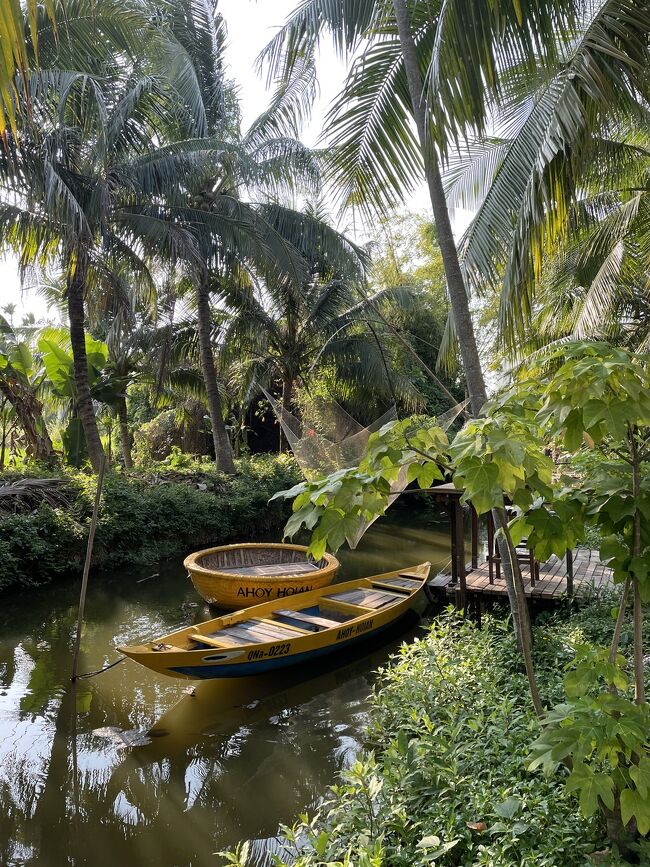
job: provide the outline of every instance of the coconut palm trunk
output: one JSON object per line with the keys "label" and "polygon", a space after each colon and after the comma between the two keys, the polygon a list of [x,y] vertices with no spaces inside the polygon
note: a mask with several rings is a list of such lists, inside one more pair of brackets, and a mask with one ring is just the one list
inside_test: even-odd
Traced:
{"label": "coconut palm trunk", "polygon": [[99,472],[104,455],[104,451],[99,432],[91,395],[86,351],[84,297],[87,263],[84,254],[79,252],[76,264],[71,272],[67,285],[67,299],[71,346],[73,356],[76,393],[76,407],[84,432],[90,462],[95,472]]}
{"label": "coconut palm trunk", "polygon": [[399,35],[411,101],[424,163],[424,168],[434,217],[461,356],[473,414],[478,417],[487,397],[466,288],[459,261],[437,157],[427,126],[426,108],[416,46],[413,38],[406,0],[393,0]]}
{"label": "coconut palm trunk", "polygon": [[[42,413],[42,405],[30,388],[15,380],[10,382],[4,379],[0,379],[0,392],[13,409],[26,437],[29,456],[36,461],[50,461],[54,456],[54,449]],[[6,430],[3,428],[2,442],[0,448],[4,450]]]}
{"label": "coconut palm trunk", "polygon": [[230,440],[223,420],[223,408],[218,386],[213,352],[211,342],[211,322],[208,277],[207,273],[202,276],[197,285],[198,336],[201,368],[204,381],[209,413],[211,421],[216,463],[217,469],[228,474],[235,474],[235,468]]}
{"label": "coconut palm trunk", "polygon": [[[393,0],[401,48],[431,202],[445,273],[449,295],[472,411],[475,416],[479,415],[487,398],[485,384],[469,306],[469,301],[454,239],[436,151],[427,128],[428,122],[421,74],[406,0]],[[524,659],[534,705],[538,714],[543,713],[532,665],[532,631],[520,567],[508,531],[504,510],[494,510],[495,524],[500,531],[499,551],[517,638]]]}
{"label": "coconut palm trunk", "polygon": [[[291,413],[292,409],[294,392],[294,380],[288,377],[283,379],[282,388],[282,407],[287,413]],[[281,425],[279,425],[279,449],[280,453],[284,452],[285,448],[290,449],[290,444],[288,441]]]}
{"label": "coconut palm trunk", "polygon": [[131,448],[131,437],[128,424],[127,406],[125,396],[120,396],[117,402],[117,412],[119,424],[121,447],[125,468],[130,470],[133,466]]}

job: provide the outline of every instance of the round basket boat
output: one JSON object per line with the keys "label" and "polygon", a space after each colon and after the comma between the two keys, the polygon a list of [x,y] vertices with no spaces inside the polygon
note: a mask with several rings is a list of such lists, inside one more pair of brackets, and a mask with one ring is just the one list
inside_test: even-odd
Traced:
{"label": "round basket boat", "polygon": [[320,561],[314,561],[307,556],[307,548],[303,546],[272,543],[247,543],[210,548],[190,554],[183,562],[197,591],[209,604],[228,609],[239,609],[263,602],[290,597],[297,594],[326,586],[332,582],[339,568],[338,559],[326,553]]}

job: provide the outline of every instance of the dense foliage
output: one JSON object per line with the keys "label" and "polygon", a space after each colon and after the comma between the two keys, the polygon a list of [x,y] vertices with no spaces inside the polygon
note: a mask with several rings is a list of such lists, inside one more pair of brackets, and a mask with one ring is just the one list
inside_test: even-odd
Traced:
{"label": "dense foliage", "polygon": [[[269,497],[280,487],[297,477],[293,462],[285,458],[271,459],[255,458],[239,462],[237,477],[216,474],[210,466],[189,462],[189,466],[171,471],[168,464],[153,465],[148,473],[129,474],[111,473],[106,476],[100,520],[95,541],[94,562],[97,567],[110,568],[158,562],[170,556],[180,557],[202,545],[226,543],[237,539],[268,537],[277,533],[285,517],[281,508],[268,504]],[[54,507],[44,502],[38,508],[4,516],[0,522],[0,589],[35,586],[59,577],[79,572],[82,567],[96,481],[87,475],[70,471],[65,474],[68,507]]]}
{"label": "dense foliage", "polygon": [[[300,867],[370,865],[396,867],[422,865],[519,865],[523,867],[581,867],[596,860],[612,865],[622,863],[605,841],[602,825],[581,817],[561,778],[527,770],[531,740],[539,726],[526,696],[527,686],[508,622],[490,617],[481,630],[450,613],[435,621],[419,641],[403,647],[394,665],[381,672],[367,734],[368,747],[344,773],[315,817],[295,827],[287,836],[287,846],[300,850],[297,860],[286,858]],[[577,646],[606,642],[612,627],[612,597],[604,596],[576,610],[566,609],[554,615],[539,615],[535,630],[535,662],[545,703],[563,699],[563,669],[575,670]],[[633,637],[626,628],[622,643],[627,652]],[[650,857],[647,844],[642,843],[642,858]]]}

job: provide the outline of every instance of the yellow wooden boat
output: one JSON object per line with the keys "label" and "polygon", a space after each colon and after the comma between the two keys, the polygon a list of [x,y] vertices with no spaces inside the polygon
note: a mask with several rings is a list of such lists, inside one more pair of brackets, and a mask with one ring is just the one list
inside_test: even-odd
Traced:
{"label": "yellow wooden boat", "polygon": [[119,647],[123,654],[156,672],[182,678],[203,679],[254,675],[305,662],[348,646],[385,629],[413,609],[423,593],[431,564],[425,563],[417,566],[302,593],[289,604],[283,599],[269,602],[181,629],[142,645]]}
{"label": "yellow wooden boat", "polygon": [[298,593],[306,592],[327,586],[332,582],[339,568],[339,561],[327,552],[318,563],[309,558],[305,546],[271,543],[246,543],[209,548],[193,553],[183,561],[195,588],[205,601],[212,605],[226,609],[236,609],[278,599],[286,599]]}

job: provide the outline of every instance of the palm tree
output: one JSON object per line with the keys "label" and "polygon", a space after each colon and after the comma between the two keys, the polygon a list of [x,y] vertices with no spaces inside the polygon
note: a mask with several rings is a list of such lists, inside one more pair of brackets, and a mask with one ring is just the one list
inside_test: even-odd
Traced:
{"label": "palm tree", "polygon": [[280,88],[270,108],[260,116],[243,136],[239,131],[232,93],[228,95],[222,68],[223,28],[215,6],[184,0],[170,9],[168,23],[178,44],[185,48],[185,65],[199,85],[201,125],[196,132],[214,143],[210,158],[196,160],[191,174],[165,199],[164,218],[177,222],[191,234],[197,244],[186,270],[194,288],[199,355],[212,427],[217,467],[230,474],[235,470],[229,436],[224,423],[224,412],[212,343],[212,300],[222,297],[234,280],[247,281],[247,274],[260,274],[296,287],[302,286],[309,274],[309,265],[298,245],[310,243],[335,263],[341,262],[342,239],[324,222],[279,204],[281,197],[301,185],[312,191],[317,189],[318,169],[316,157],[295,138],[295,113],[305,89]]}
{"label": "palm tree", "polygon": [[[308,233],[303,233],[303,242],[297,237],[294,242],[309,264],[309,273],[300,285],[286,277],[271,276],[258,288],[254,281],[233,283],[224,294],[226,314],[221,336],[223,363],[236,366],[241,388],[248,393],[256,386],[268,387],[279,381],[282,391],[282,407],[292,412],[297,386],[308,386],[315,379],[331,378],[337,388],[349,391],[359,402],[380,399],[393,400],[399,397],[412,407],[421,405],[421,398],[408,379],[393,369],[389,343],[390,335],[375,315],[375,305],[390,301],[400,306],[408,305],[410,293],[404,290],[388,288],[360,300],[354,284],[364,279],[364,259],[358,250],[343,236],[339,236],[338,266],[348,260],[347,274],[332,266],[317,246],[311,246]],[[309,210],[304,218],[315,219]]]}
{"label": "palm tree", "polygon": [[[306,56],[311,56],[323,31],[330,31],[339,51],[353,55],[361,46],[342,92],[326,120],[334,155],[330,173],[342,191],[343,204],[361,204],[379,210],[392,206],[411,190],[423,170],[427,181],[443,258],[451,305],[473,411],[478,414],[485,399],[485,388],[464,282],[451,229],[448,210],[440,176],[440,158],[446,155],[449,137],[456,139],[471,128],[482,128],[488,116],[488,93],[500,94],[499,66],[517,61],[532,67],[532,47],[542,48],[555,28],[562,25],[561,15],[572,9],[570,0],[527,3],[525,23],[519,5],[505,1],[493,9],[480,0],[461,4],[448,0],[439,3],[368,0],[330,3],[325,0],[311,0],[300,5],[261,56],[286,83],[298,74]],[[412,133],[411,120],[415,120],[417,136]]]}
{"label": "palm tree", "polygon": [[[119,22],[114,21],[116,10],[113,0],[103,0],[98,9],[87,10],[88,0],[67,0],[66,32],[47,56],[52,66],[32,74],[21,92],[25,101],[29,93],[30,113],[22,119],[20,149],[10,136],[6,150],[0,156],[0,243],[17,249],[22,270],[54,262],[63,271],[75,372],[77,412],[82,423],[91,463],[96,471],[104,455],[89,387],[85,342],[86,297],[109,294],[119,286],[127,267],[146,291],[154,286],[146,260],[151,254],[175,256],[188,240],[188,234],[146,212],[143,205],[169,182],[170,153],[157,142],[165,140],[171,118],[176,123],[173,94],[157,79],[139,70],[134,61],[150,29],[144,8],[120,4]],[[79,48],[79,30],[87,19],[86,38],[88,55]],[[60,71],[65,62],[79,61],[78,72]]]}
{"label": "palm tree", "polygon": [[[368,0],[345,0],[334,5],[326,0],[310,0],[300,5],[263,55],[286,82],[292,79],[304,57],[312,55],[323,30],[330,30],[340,51],[350,53],[362,46],[342,93],[327,121],[335,154],[331,172],[343,193],[344,204],[363,203],[374,209],[390,208],[412,188],[416,177],[424,170],[441,248],[452,312],[473,413],[478,415],[487,397],[469,306],[467,291],[452,232],[440,171],[440,158],[446,155],[449,140],[484,126],[488,115],[488,92],[500,96],[502,70],[516,62],[533,67],[533,48],[542,49],[555,29],[563,24],[562,14],[573,9],[570,0],[535,0],[527,5],[525,21],[521,6],[508,0],[493,7],[479,0],[461,4],[450,0],[441,3]],[[530,669],[530,631],[521,578],[502,513],[494,517],[504,533],[502,561],[513,564],[514,577],[505,569],[514,624]],[[533,681],[530,686],[538,712],[542,708]],[[417,138],[409,126],[414,119]]]}
{"label": "palm tree", "polygon": [[[38,58],[38,27],[37,0],[28,0],[27,4],[29,35],[31,39],[31,47],[25,37],[26,23],[24,14],[19,2],[5,2],[0,5],[0,32],[2,36],[2,50],[0,54],[0,135],[4,134],[8,124],[16,134],[16,107],[18,100],[16,81],[17,74],[26,75],[29,68]],[[44,0],[43,7],[50,20],[53,27],[55,0]]]}
{"label": "palm tree", "polygon": [[[449,174],[448,189],[452,200],[476,210],[476,215],[460,243],[461,259],[472,290],[483,293],[487,288],[501,292],[500,324],[503,342],[511,352],[527,334],[534,313],[536,290],[549,291],[549,281],[540,280],[546,260],[553,260],[566,242],[567,265],[585,266],[590,233],[594,238],[592,265],[606,266],[587,295],[589,308],[615,274],[616,243],[627,238],[633,221],[640,225],[643,219],[643,194],[647,184],[648,146],[646,133],[650,108],[648,26],[650,7],[649,1],[607,0],[581,4],[579,18],[567,32],[553,34],[555,62],[540,64],[536,70],[513,68],[505,81],[501,104],[495,107],[495,134],[476,138]],[[579,241],[583,249],[577,257],[568,248]],[[601,257],[605,235],[611,257]],[[587,267],[580,276],[590,282]]]}
{"label": "palm tree", "polygon": [[635,157],[613,178],[613,189],[601,189],[603,174],[597,161],[592,164],[594,185],[584,182],[585,197],[571,208],[571,225],[556,254],[547,261],[534,291],[534,307],[526,322],[526,332],[516,337],[515,350],[519,358],[551,342],[570,337],[581,339],[602,339],[645,353],[650,346],[650,300],[647,289],[647,252],[650,246],[650,148],[643,149],[637,137],[632,147]]}

